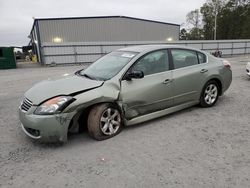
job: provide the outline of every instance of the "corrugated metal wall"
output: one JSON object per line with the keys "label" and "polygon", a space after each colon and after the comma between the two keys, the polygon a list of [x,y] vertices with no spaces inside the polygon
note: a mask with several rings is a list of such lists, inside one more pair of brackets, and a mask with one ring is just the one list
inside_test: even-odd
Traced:
{"label": "corrugated metal wall", "polygon": [[37,56],[38,60],[41,60],[41,55],[39,51],[39,43],[38,34],[37,27],[34,27],[30,34],[32,36],[30,36],[32,40],[32,43],[34,52]]}
{"label": "corrugated metal wall", "polygon": [[[189,46],[209,52],[213,52],[217,49],[221,50],[224,55],[246,54],[250,52],[250,40],[235,40],[201,41],[178,41],[180,25],[178,25],[144,20],[135,18],[114,16],[114,17],[73,18],[59,19],[37,19],[38,30],[32,32],[33,38],[38,38],[40,43],[39,42],[42,63],[46,64],[50,64],[54,62],[58,64],[92,62],[111,51],[131,45],[152,44],[172,44]],[[175,42],[166,42],[167,38],[172,38]],[[61,43],[55,43],[54,38],[59,38]],[[37,32],[40,34],[37,37]]]}
{"label": "corrugated metal wall", "polygon": [[38,19],[41,43],[42,44],[45,42],[53,42],[53,38],[59,37],[64,42],[85,42],[108,41],[164,41],[168,38],[172,38],[174,40],[179,40],[179,32],[180,26],[173,24],[167,24],[125,17],[100,17],[98,18],[66,19],[45,19],[47,20]]}
{"label": "corrugated metal wall", "polygon": [[209,52],[213,52],[217,49],[221,50],[224,55],[231,55],[250,54],[250,40],[219,40],[217,41],[178,41],[170,43],[156,41],[156,42],[149,41],[139,42],[87,42],[67,43],[59,44],[55,45],[55,43],[44,43],[42,47],[42,51],[44,63],[49,64],[53,63],[60,64],[77,63],[75,64],[82,63],[89,63],[94,61],[100,57],[114,50],[122,48],[127,46],[147,44],[165,44],[182,45],[191,47],[203,50]]}

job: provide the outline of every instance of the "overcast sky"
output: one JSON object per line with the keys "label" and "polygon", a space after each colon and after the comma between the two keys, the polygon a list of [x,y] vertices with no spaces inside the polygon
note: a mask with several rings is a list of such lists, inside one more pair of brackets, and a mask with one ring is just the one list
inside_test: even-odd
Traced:
{"label": "overcast sky", "polygon": [[0,46],[20,46],[27,45],[30,40],[26,37],[29,35],[33,22],[32,17],[38,18],[61,17],[70,17],[101,16],[110,16],[119,15],[159,21],[179,24],[183,24],[186,20],[186,14],[190,11],[200,7],[206,0],[140,0],[142,1],[134,0],[81,0],[0,0]]}

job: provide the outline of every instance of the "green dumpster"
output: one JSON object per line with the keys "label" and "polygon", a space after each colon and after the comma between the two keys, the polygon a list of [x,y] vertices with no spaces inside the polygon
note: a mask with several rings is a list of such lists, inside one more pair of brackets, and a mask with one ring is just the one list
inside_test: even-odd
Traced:
{"label": "green dumpster", "polygon": [[7,69],[16,68],[16,61],[14,52],[14,48],[10,47],[0,47],[0,69]]}

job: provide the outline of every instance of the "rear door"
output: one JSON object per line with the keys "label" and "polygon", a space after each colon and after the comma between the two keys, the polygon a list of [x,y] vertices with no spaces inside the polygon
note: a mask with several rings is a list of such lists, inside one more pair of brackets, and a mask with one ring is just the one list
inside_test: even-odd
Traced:
{"label": "rear door", "polygon": [[177,105],[188,102],[195,101],[199,100],[200,94],[201,91],[204,84],[204,81],[206,77],[208,72],[206,60],[206,56],[203,54],[199,52],[193,51],[195,50],[181,49],[171,49],[171,53],[173,66],[174,68],[173,72],[174,101],[174,105]]}
{"label": "rear door", "polygon": [[139,70],[144,72],[144,78],[139,79],[125,80],[121,80],[121,86],[120,99],[123,103],[125,111],[125,115],[127,119],[131,119],[135,117],[143,115],[173,106],[173,99],[172,72],[169,68],[169,55],[167,50],[158,50],[147,54],[141,58],[131,67],[129,71],[135,70]]}

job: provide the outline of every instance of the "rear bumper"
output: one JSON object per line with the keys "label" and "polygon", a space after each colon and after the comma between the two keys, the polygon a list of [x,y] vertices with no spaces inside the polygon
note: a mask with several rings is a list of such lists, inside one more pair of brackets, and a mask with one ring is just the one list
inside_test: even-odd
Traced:
{"label": "rear bumper", "polygon": [[223,83],[222,86],[223,84],[222,90],[222,94],[229,88],[232,82],[232,71],[228,69],[229,70],[225,70],[223,74]]}
{"label": "rear bumper", "polygon": [[70,122],[73,117],[75,113],[74,112],[51,115],[42,115],[28,114],[23,111],[19,108],[19,117],[21,122],[21,126],[24,133],[29,137],[33,139],[38,140],[42,142],[66,142],[67,140],[68,129]]}

